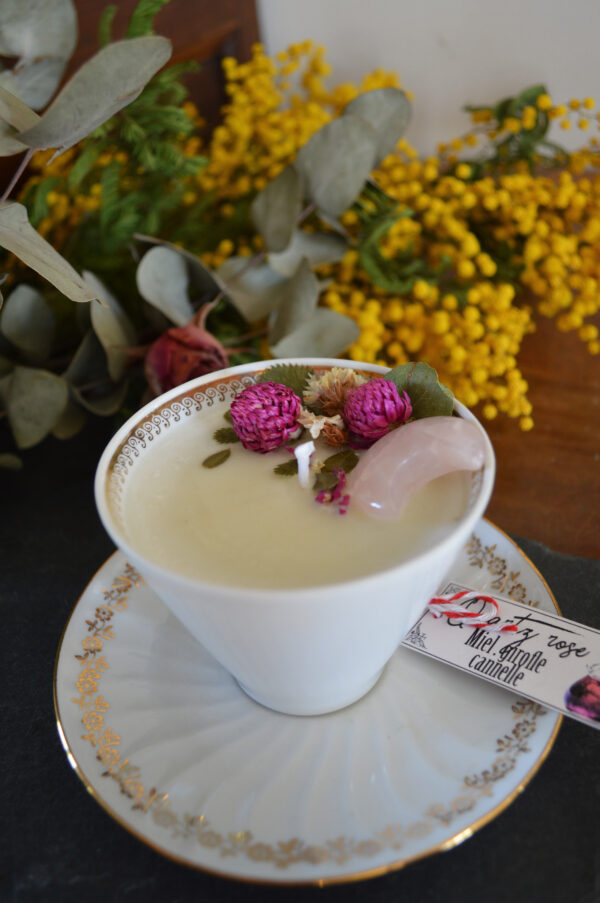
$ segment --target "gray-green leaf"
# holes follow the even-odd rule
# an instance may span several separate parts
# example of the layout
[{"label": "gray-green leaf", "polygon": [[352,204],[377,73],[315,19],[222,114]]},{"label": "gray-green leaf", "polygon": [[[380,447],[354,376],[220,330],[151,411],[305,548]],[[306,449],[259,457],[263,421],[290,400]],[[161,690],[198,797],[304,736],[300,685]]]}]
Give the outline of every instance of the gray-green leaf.
[{"label": "gray-green leaf", "polygon": [[0,120],[0,158],[22,153],[28,150],[27,146],[22,143],[17,137],[18,132],[5,122]]},{"label": "gray-green leaf", "polygon": [[77,17],[73,3],[69,0],[2,0],[0,7],[0,55],[19,58],[12,71],[4,71],[0,77],[0,83],[23,99],[29,106],[39,109],[46,105],[61,79],[65,66],[75,47],[77,36]]},{"label": "gray-green leaf", "polygon": [[129,348],[135,343],[136,337],[134,328],[129,318],[117,300],[94,274],[88,271],[84,271],[84,278],[89,287],[100,300],[92,302],[91,311],[91,318],[92,326],[106,353],[108,369],[111,379],[117,382],[122,376],[129,357]]},{"label": "gray-green leaf", "polygon": [[360,331],[354,320],[324,308],[317,308],[312,317],[270,349],[274,356],[283,358],[308,356],[323,357],[334,357],[343,351],[358,338]]},{"label": "gray-green leaf", "polygon": [[[0,118],[10,125],[14,130],[21,131],[32,127],[40,120],[40,116],[36,113],[18,97],[0,85]],[[26,147],[20,142],[22,148]]]},{"label": "gray-green leaf", "polygon": [[86,415],[84,410],[77,404],[73,400],[69,399],[63,412],[52,430],[52,435],[59,440],[64,440],[69,439],[76,435],[82,429],[86,422]]},{"label": "gray-green leaf", "polygon": [[170,247],[158,246],[147,251],[137,268],[136,277],[137,288],[144,299],[159,310],[170,320],[178,326],[185,325],[193,315],[193,309],[188,296],[189,275],[185,258]]},{"label": "gray-green leaf", "polygon": [[264,239],[267,249],[272,252],[282,252],[289,246],[302,205],[302,189],[300,176],[293,165],[289,165],[256,196],[251,207],[252,216],[255,226]]},{"label": "gray-green leaf", "polygon": [[68,386],[63,378],[44,370],[17,366],[13,372],[7,395],[7,410],[8,418],[17,446],[22,449],[36,445],[51,431],[59,420],[68,402]]},{"label": "gray-green leaf", "polygon": [[15,471],[23,468],[23,462],[17,455],[9,453],[0,453],[0,469],[6,469]]},{"label": "gray-green leaf", "polygon": [[[134,238],[143,243],[168,249],[179,256],[186,264],[189,284],[196,297],[195,300],[203,303],[211,300],[221,291],[225,290],[224,284],[214,272],[204,265],[200,258],[168,241],[141,234],[135,234]],[[147,291],[147,286],[145,282],[144,286]],[[183,304],[180,313],[184,310]]]},{"label": "gray-green leaf", "polygon": [[103,48],[84,64],[67,83],[34,127],[19,134],[19,138],[30,147],[67,149],[86,136],[121,109],[137,98],[146,84],[171,56],[171,43],[165,38],[157,36],[148,36],[113,43]]},{"label": "gray-green leaf", "polygon": [[81,341],[63,375],[68,382],[75,387],[107,378],[106,355],[94,331],[90,328]]},{"label": "gray-green leaf", "polygon": [[402,364],[386,373],[384,378],[394,382],[399,391],[406,391],[410,398],[413,410],[413,416],[417,419],[433,416],[448,416],[452,414],[454,402],[453,395],[447,387],[440,383],[436,370],[424,362]]},{"label": "gray-green leaf", "polygon": [[282,299],[274,312],[269,332],[269,345],[272,347],[299,328],[303,323],[313,315],[317,305],[319,296],[319,286],[308,261],[305,257],[300,263],[295,273],[282,289]]},{"label": "gray-green leaf", "polygon": [[410,104],[404,92],[397,88],[390,87],[374,90],[360,94],[345,107],[343,116],[350,114],[358,116],[365,120],[375,131],[377,138],[374,157],[372,163],[372,168],[376,167],[385,157],[393,151],[408,126],[410,115]]},{"label": "gray-green leaf", "polygon": [[339,235],[328,233],[307,232],[297,228],[293,234],[289,246],[282,253],[270,253],[267,258],[270,267],[277,272],[284,276],[291,276],[296,270],[303,257],[307,258],[313,267],[341,260],[349,247],[348,242]]},{"label": "gray-green leaf", "polygon": [[95,391],[86,391],[71,386],[71,390],[74,398],[83,408],[97,416],[110,416],[114,414],[122,407],[127,390],[127,383],[124,382],[115,387],[109,387],[109,390],[103,394],[99,394]]},{"label": "gray-green leaf", "polygon": [[372,169],[377,147],[377,136],[374,130],[364,119],[348,114],[331,121],[317,132],[312,137],[298,152],[295,164],[303,179],[308,197],[321,209],[332,216],[338,216],[350,206],[359,194]]},{"label": "gray-green leaf", "polygon": [[13,253],[28,266],[50,282],[65,295],[73,301],[86,302],[93,300],[96,296],[86,285],[75,269],[47,242],[41,237],[29,222],[26,209],[22,204],[11,202],[0,205],[0,245]]},{"label": "gray-green leaf", "polygon": [[7,298],[0,314],[0,330],[25,355],[38,362],[44,360],[50,352],[55,328],[55,320],[52,312],[41,293],[27,284],[21,284],[16,287]]},{"label": "gray-green leaf", "polygon": [[247,321],[251,322],[261,319],[269,314],[280,303],[280,287],[287,280],[264,263],[248,268],[248,258],[240,257],[231,257],[222,264],[215,274],[225,284],[225,292],[237,309]]}]

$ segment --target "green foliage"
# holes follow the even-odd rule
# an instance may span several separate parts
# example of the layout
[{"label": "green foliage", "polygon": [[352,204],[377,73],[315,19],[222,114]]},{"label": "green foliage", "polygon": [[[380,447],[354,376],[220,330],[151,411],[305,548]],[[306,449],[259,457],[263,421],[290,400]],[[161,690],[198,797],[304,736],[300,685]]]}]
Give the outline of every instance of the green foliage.
[{"label": "green foliage", "polygon": [[347,473],[351,472],[355,468],[359,460],[359,456],[353,451],[349,449],[334,454],[325,459],[323,463],[323,471],[333,473],[334,469],[343,470]]},{"label": "green foliage", "polygon": [[102,12],[98,28],[98,43],[101,48],[107,45],[111,40],[111,31],[113,21],[118,9],[117,4],[109,4]]},{"label": "green foliage", "polygon": [[221,465],[231,456],[231,450],[228,448],[217,452],[207,457],[202,463],[203,467],[211,469]]},{"label": "green foliage", "polygon": [[333,489],[339,481],[339,477],[337,476],[331,471],[321,470],[316,476],[313,486],[313,490],[317,492]]},{"label": "green foliage", "polygon": [[298,462],[295,457],[279,464],[273,469],[274,474],[285,476],[292,476],[298,474]]},{"label": "green foliage", "polygon": [[269,381],[284,385],[291,389],[301,398],[309,378],[314,374],[314,370],[308,366],[288,364],[277,364],[265,370],[256,381],[260,383]]},{"label": "green foliage", "polygon": [[453,409],[453,396],[450,390],[439,382],[436,370],[424,362],[403,364],[387,372],[384,378],[393,382],[400,392],[406,391],[410,398],[413,410],[413,416],[417,419],[433,416],[451,416]]},{"label": "green foliage", "polygon": [[546,111],[538,109],[536,105],[539,97],[548,93],[543,83],[526,88],[516,95],[487,106],[464,106],[465,111],[472,113],[483,111],[490,111],[496,126],[500,129],[507,118],[515,118],[520,120],[525,107],[530,106],[536,108],[536,119],[533,128],[520,130],[516,133],[502,136],[492,143],[493,153],[482,157],[466,160],[472,168],[471,179],[480,178],[487,173],[508,167],[519,161],[525,161],[531,169],[537,165],[559,166],[565,163],[567,157],[566,150],[546,138],[550,123],[550,119]]},{"label": "green foliage", "polygon": [[126,32],[126,38],[133,38],[141,36],[154,34],[153,26],[155,16],[170,0],[142,0],[138,4],[131,17]]},{"label": "green foliage", "polygon": [[240,442],[239,438],[233,428],[224,427],[216,430],[213,435],[213,439],[220,444],[230,444]]}]

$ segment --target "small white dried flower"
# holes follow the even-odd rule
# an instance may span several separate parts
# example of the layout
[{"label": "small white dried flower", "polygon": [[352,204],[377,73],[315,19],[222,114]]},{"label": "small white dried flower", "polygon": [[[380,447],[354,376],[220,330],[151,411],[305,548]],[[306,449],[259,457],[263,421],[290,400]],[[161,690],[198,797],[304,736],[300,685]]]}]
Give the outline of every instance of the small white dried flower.
[{"label": "small white dried flower", "polygon": [[308,430],[313,440],[317,439],[327,424],[343,429],[344,427],[344,421],[340,415],[336,415],[331,417],[316,415],[303,407],[297,421]]},{"label": "small white dried flower", "polygon": [[342,412],[346,395],[349,390],[366,382],[365,378],[350,368],[334,367],[318,376],[315,374],[309,378],[303,397],[304,403],[309,405],[326,415],[336,415]]}]

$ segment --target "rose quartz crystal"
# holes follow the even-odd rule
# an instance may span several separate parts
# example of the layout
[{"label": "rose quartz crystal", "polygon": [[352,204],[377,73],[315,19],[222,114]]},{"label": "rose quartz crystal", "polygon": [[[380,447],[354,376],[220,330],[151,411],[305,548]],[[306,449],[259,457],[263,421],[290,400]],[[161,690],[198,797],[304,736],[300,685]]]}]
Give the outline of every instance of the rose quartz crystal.
[{"label": "rose quartz crystal", "polygon": [[348,487],[353,504],[371,516],[383,519],[397,518],[408,498],[430,481],[447,473],[458,470],[477,470],[483,465],[485,456],[484,438],[475,424],[457,417],[437,416],[414,421],[399,427],[381,438],[362,455],[359,462],[349,477]]}]

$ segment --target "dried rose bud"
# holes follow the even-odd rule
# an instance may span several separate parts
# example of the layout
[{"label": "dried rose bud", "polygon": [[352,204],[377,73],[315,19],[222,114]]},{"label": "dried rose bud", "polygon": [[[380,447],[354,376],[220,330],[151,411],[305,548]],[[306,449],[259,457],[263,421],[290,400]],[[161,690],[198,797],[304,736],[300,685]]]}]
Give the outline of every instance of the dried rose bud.
[{"label": "dried rose bud", "polygon": [[412,405],[408,395],[404,390],[401,395],[394,383],[383,378],[375,378],[347,392],[343,415],[344,419],[351,433],[360,440],[365,440],[371,443],[382,437],[392,428],[407,421],[412,414]]},{"label": "dried rose bud", "polygon": [[245,448],[262,453],[270,452],[285,444],[299,426],[298,420],[301,410],[301,400],[291,389],[283,385],[271,382],[264,382],[244,389],[232,402],[230,410],[233,428]]},{"label": "dried rose bud", "polygon": [[152,344],[146,356],[144,370],[147,381],[152,391],[158,395],[192,379],[228,366],[227,352],[220,342],[206,330],[191,324],[169,329]]}]

